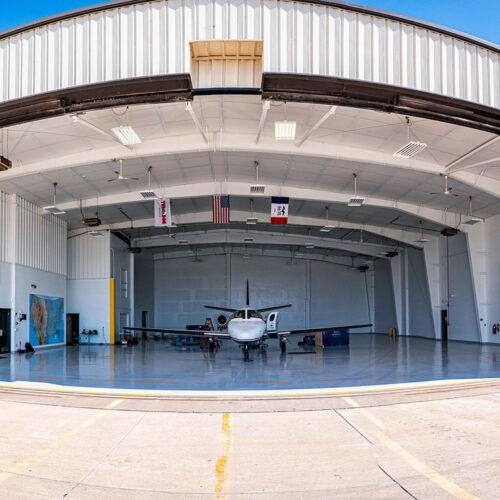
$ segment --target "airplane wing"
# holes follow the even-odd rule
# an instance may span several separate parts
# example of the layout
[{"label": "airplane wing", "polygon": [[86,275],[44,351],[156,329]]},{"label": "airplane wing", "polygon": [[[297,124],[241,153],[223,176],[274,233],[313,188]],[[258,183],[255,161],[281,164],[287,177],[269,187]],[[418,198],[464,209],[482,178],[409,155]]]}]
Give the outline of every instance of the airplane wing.
[{"label": "airplane wing", "polygon": [[216,306],[204,305],[205,308],[219,311],[230,312],[234,312],[238,310],[233,308],[222,307]]},{"label": "airplane wing", "polygon": [[230,335],[226,332],[214,331],[192,330],[170,329],[149,328],[131,327],[123,327],[124,332],[137,331],[160,333],[163,333],[171,335],[181,335],[193,337],[198,338],[210,338],[231,339]]},{"label": "airplane wing", "polygon": [[257,309],[258,312],[265,312],[272,311],[280,309],[287,308],[292,306],[292,304],[285,304],[287,305],[282,305],[271,307],[269,307]]},{"label": "airplane wing", "polygon": [[311,328],[306,328],[294,330],[280,331],[276,332],[277,337],[281,337],[291,335],[313,333],[321,331],[333,330],[348,329],[355,329],[360,328],[371,327],[373,324],[362,324],[360,325],[334,326],[321,327]]}]

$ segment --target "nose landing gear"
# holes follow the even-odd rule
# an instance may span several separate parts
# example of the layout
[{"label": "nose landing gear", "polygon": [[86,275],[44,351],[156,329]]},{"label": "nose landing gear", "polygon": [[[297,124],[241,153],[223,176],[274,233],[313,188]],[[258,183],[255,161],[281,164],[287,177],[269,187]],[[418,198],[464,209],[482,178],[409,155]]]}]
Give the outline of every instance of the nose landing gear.
[{"label": "nose landing gear", "polygon": [[280,339],[280,348],[282,353],[285,353],[286,351],[286,339]]},{"label": "nose landing gear", "polygon": [[245,362],[249,362],[250,361],[249,354],[249,348],[246,344],[242,346],[243,351],[244,355],[244,360]]}]

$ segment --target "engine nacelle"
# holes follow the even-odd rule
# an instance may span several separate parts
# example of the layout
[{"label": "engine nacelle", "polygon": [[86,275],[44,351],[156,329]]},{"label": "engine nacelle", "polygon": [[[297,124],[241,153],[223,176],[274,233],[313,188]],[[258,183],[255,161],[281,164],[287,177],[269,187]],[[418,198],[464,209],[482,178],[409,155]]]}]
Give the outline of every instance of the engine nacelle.
[{"label": "engine nacelle", "polygon": [[278,313],[277,311],[273,311],[268,315],[267,320],[267,326],[266,326],[268,337],[273,338],[277,337],[278,323]]},{"label": "engine nacelle", "polygon": [[223,330],[223,329],[227,328],[228,321],[228,317],[224,314],[219,314],[216,319],[217,326],[219,330]]}]

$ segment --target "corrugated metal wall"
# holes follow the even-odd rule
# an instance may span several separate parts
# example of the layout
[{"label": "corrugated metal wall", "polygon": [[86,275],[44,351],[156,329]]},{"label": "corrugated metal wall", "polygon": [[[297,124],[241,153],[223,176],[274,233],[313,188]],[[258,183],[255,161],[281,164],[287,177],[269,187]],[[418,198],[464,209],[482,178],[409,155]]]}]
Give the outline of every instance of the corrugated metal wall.
[{"label": "corrugated metal wall", "polygon": [[90,236],[86,233],[78,235],[70,235],[68,242],[68,260],[67,277],[72,280],[81,279],[106,279],[110,277],[110,233],[106,232],[100,237],[94,237]]},{"label": "corrugated metal wall", "polygon": [[10,195],[0,192],[0,261],[14,263],[49,272],[66,275],[67,246],[67,226],[65,221],[52,215],[43,213],[39,207],[15,195]]},{"label": "corrugated metal wall", "polygon": [[14,212],[15,214],[15,205],[13,201],[13,197],[1,192],[0,193],[0,262],[13,262],[14,258],[14,247],[12,238],[10,236],[12,233],[12,223],[15,219]]},{"label": "corrugated metal wall", "polygon": [[115,79],[183,72],[190,71],[189,42],[194,40],[217,39],[252,39],[265,41],[263,71],[308,73],[366,80],[409,87],[500,107],[500,54],[443,34],[395,21],[327,6],[275,0],[163,0],[121,8],[117,8],[51,24],[0,41],[0,102],[56,89]]},{"label": "corrugated metal wall", "polygon": [[55,216],[43,213],[39,207],[15,195],[16,205],[15,234],[16,239],[15,262],[25,266],[59,274],[66,275],[67,269],[67,226],[65,221]]}]

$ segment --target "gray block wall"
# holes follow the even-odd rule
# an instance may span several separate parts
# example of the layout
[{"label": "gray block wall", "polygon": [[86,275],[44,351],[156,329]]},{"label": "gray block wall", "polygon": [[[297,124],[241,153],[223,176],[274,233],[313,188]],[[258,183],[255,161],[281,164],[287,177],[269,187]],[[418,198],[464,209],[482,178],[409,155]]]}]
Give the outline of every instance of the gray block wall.
[{"label": "gray block wall", "polygon": [[186,324],[202,324],[207,316],[215,317],[217,312],[204,309],[204,304],[238,307],[245,306],[246,280],[249,279],[251,305],[256,308],[291,303],[291,308],[279,312],[279,327],[283,329],[361,323],[368,323],[369,317],[365,279],[364,274],[334,264],[315,261],[300,260],[290,264],[290,258],[262,256],[245,259],[240,255],[216,255],[201,257],[202,262],[195,262],[190,258],[156,260],[154,265],[155,285],[155,327],[185,328]]}]

